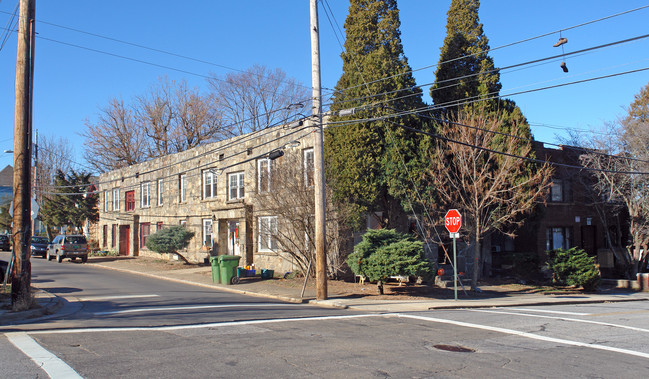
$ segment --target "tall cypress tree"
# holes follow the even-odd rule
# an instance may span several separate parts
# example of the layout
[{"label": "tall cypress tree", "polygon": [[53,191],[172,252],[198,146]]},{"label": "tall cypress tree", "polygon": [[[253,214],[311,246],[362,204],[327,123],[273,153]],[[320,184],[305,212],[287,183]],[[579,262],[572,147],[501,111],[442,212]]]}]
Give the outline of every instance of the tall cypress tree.
[{"label": "tall cypress tree", "polygon": [[[499,72],[495,68],[493,60],[487,53],[489,49],[489,42],[483,31],[483,25],[479,22],[478,12],[480,4],[479,0],[453,0],[447,15],[446,35],[435,75],[437,80],[431,89],[431,96],[435,106],[456,113],[458,109],[457,105],[477,99],[485,99],[499,94],[501,88]],[[494,109],[497,103],[494,99],[475,103],[480,107]]]},{"label": "tall cypress tree", "polygon": [[[421,123],[415,115],[377,120],[375,118],[415,109],[422,107],[421,89],[417,88],[401,43],[399,13],[395,0],[351,0],[347,19],[344,26],[346,30],[345,50],[341,55],[343,62],[343,73],[337,84],[331,109],[334,115],[325,136],[325,157],[328,182],[332,187],[337,201],[348,206],[357,222],[355,226],[362,226],[363,214],[383,211],[383,216],[376,220],[385,227],[395,225],[394,215],[401,211],[400,201],[405,200],[406,189],[413,187],[408,178],[414,176],[421,167],[421,145],[426,143],[421,136],[407,131],[397,124],[421,127]],[[339,116],[338,111],[355,108],[354,115]],[[343,123],[350,120],[365,120],[371,118],[375,120]],[[410,167],[405,171],[403,161]]]}]

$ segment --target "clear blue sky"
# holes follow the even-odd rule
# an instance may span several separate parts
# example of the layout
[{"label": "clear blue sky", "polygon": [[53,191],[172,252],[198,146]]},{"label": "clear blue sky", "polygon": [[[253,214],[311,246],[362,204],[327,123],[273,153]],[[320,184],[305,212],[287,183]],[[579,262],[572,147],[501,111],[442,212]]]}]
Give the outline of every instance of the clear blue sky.
[{"label": "clear blue sky", "polygon": [[[221,66],[242,69],[258,64],[280,68],[306,85],[311,85],[309,18],[309,0],[170,1],[166,0],[61,1],[36,0],[37,32],[34,95],[34,127],[42,135],[66,137],[74,144],[79,163],[83,145],[84,119],[96,120],[99,109],[115,96],[130,102],[134,96],[142,94],[162,76],[186,80],[192,85],[207,90],[205,77],[212,73],[223,75],[229,71]],[[640,89],[649,82],[649,71],[510,97],[520,106],[530,122],[535,139],[557,143],[556,134],[565,135],[565,129],[587,129],[617,119]],[[622,0],[618,1],[582,0],[556,2],[509,0],[482,0],[480,18],[492,48],[537,36],[647,5],[648,1]],[[570,70],[567,74],[559,68],[560,59],[501,72],[502,95],[649,67],[649,38],[624,45],[601,49],[565,59]],[[436,64],[445,34],[446,14],[451,0],[400,0],[399,4],[404,51],[414,70]],[[563,47],[566,53],[643,35],[649,33],[649,8],[561,33],[570,41]],[[320,5],[322,84],[324,88],[333,88],[341,72],[340,47],[323,8],[328,3],[340,28],[346,19],[349,2],[344,0],[328,0]],[[16,36],[13,32],[0,54],[0,150],[13,149],[13,124]],[[492,51],[496,66],[503,67],[560,54],[562,49],[551,47],[559,39],[559,32],[549,36]],[[115,42],[55,26],[51,24],[79,30],[195,58],[212,64],[201,63]],[[0,28],[4,28],[19,0],[0,0]],[[435,67],[414,72],[419,85],[433,83]],[[13,163],[11,154],[0,154],[0,167]],[[431,102],[425,86],[426,101]]]}]

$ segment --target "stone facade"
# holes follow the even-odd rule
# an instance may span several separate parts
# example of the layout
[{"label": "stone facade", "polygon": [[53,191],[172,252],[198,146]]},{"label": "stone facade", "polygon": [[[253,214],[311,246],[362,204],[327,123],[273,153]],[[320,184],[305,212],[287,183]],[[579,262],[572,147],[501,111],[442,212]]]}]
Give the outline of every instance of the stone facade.
[{"label": "stone facade", "polygon": [[99,179],[100,193],[100,221],[98,226],[100,249],[116,251],[121,255],[161,257],[145,247],[146,239],[158,229],[175,225],[183,225],[196,234],[188,247],[180,253],[192,262],[203,262],[213,249],[220,254],[241,255],[240,266],[254,265],[258,268],[268,268],[281,272],[290,271],[295,268],[289,259],[282,259],[280,253],[265,249],[259,239],[259,217],[272,215],[264,214],[260,206],[264,196],[259,196],[267,170],[275,166],[268,164],[268,153],[280,150],[287,156],[291,154],[309,154],[313,147],[312,129],[295,129],[279,126],[194,148],[103,174]]}]

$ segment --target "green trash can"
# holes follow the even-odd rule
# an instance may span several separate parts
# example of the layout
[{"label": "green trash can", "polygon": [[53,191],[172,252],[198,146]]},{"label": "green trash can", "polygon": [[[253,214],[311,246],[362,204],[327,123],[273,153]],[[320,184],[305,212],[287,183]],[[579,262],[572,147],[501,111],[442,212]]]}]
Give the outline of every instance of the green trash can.
[{"label": "green trash can", "polygon": [[239,278],[235,274],[235,270],[241,257],[232,255],[222,255],[217,258],[219,259],[221,284],[226,284],[226,285],[238,283]]},{"label": "green trash can", "polygon": [[211,266],[212,274],[212,279],[213,283],[220,283],[220,267],[219,263],[218,256],[210,256],[209,258]]}]

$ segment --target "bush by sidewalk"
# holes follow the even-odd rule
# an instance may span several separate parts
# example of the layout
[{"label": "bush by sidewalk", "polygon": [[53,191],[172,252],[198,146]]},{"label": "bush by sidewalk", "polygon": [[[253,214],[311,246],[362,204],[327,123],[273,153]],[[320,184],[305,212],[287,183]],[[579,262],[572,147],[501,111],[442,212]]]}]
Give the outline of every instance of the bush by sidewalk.
[{"label": "bush by sidewalk", "polygon": [[595,262],[594,257],[590,257],[584,250],[574,247],[569,249],[559,249],[548,252],[548,266],[553,274],[553,283],[560,285],[580,286],[589,291],[595,290],[600,283],[601,277],[598,267]]}]

